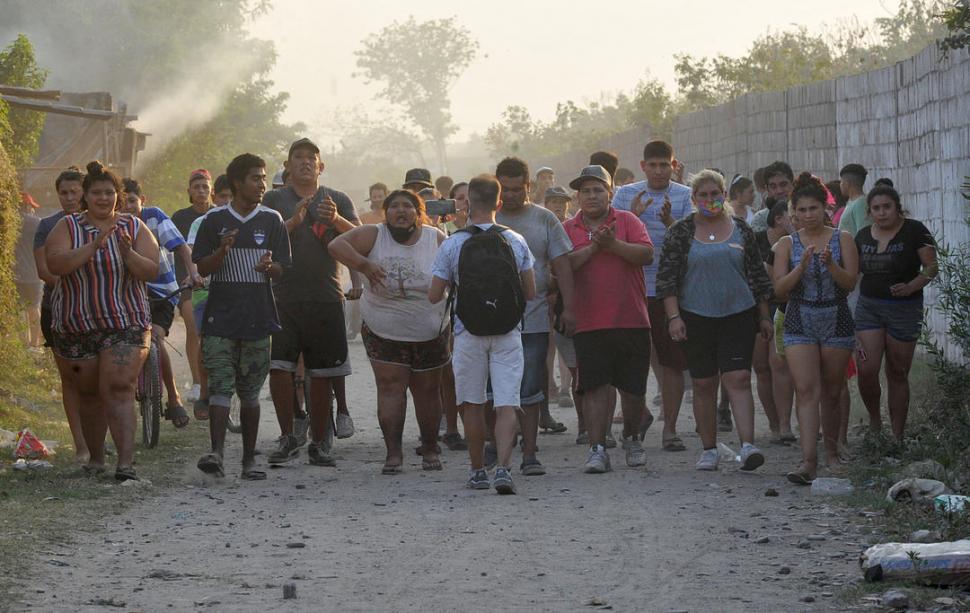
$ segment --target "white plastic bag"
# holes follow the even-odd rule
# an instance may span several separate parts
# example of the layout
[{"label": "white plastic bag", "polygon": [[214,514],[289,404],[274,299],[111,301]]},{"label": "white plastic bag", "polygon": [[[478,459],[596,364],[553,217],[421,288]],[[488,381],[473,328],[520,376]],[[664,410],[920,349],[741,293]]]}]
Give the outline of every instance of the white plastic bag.
[{"label": "white plastic bag", "polygon": [[863,553],[860,559],[860,565],[867,581],[896,580],[915,580],[936,585],[967,584],[970,580],[970,539],[957,541],[925,544],[919,543],[888,543],[872,546]]}]

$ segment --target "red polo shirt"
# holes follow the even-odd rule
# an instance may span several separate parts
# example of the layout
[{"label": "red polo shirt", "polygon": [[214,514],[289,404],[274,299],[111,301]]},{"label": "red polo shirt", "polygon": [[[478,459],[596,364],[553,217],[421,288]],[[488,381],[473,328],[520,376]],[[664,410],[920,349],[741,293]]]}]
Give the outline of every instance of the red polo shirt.
[{"label": "red polo shirt", "polygon": [[[642,266],[629,263],[613,253],[598,250],[584,266],[574,272],[574,308],[577,321],[577,333],[603,329],[650,328]],[[643,245],[653,245],[643,223],[631,213],[610,208],[605,224],[614,224],[616,240]],[[563,224],[572,243],[574,252],[591,244],[590,229],[585,222],[581,211]]]}]

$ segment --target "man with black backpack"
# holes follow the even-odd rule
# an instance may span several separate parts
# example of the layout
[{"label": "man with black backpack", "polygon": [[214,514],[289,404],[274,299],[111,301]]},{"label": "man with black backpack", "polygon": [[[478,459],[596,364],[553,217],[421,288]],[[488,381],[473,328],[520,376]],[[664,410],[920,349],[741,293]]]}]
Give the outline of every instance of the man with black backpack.
[{"label": "man with black backpack", "polygon": [[494,477],[494,487],[499,494],[514,494],[510,463],[517,422],[516,411],[520,410],[520,389],[524,364],[520,328],[527,301],[535,297],[534,259],[524,237],[494,222],[501,188],[494,176],[482,175],[469,182],[469,223],[442,243],[434,264],[429,299],[432,303],[441,302],[450,286],[455,307],[453,366],[456,383],[456,394],[465,429],[472,471],[466,486],[473,489],[489,489],[490,483],[484,464],[486,392],[490,379],[496,416],[495,436],[498,449],[498,463]]}]

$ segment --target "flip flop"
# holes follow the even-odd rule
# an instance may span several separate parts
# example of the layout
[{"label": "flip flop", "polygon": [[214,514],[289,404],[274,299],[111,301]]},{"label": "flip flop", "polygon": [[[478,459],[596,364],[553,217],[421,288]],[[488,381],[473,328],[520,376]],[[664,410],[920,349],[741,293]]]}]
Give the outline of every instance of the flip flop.
[{"label": "flip flop", "polygon": [[255,481],[260,480],[264,480],[268,477],[265,471],[264,471],[253,468],[243,469],[243,470],[240,476],[241,479],[246,480],[250,480]]},{"label": "flip flop", "polygon": [[400,464],[389,464],[385,463],[380,471],[384,475],[392,475],[399,474],[403,472],[403,466]]},{"label": "flip flop", "polygon": [[135,472],[134,468],[131,466],[119,466],[115,472],[115,480],[121,482],[132,480],[137,481],[139,479]]},{"label": "flip flop", "polygon": [[810,474],[804,470],[797,470],[788,473],[786,476],[789,482],[793,483],[793,484],[806,486],[811,484],[813,480]]},{"label": "flip flop", "polygon": [[662,448],[664,451],[677,452],[686,450],[686,447],[680,437],[675,435],[674,436],[667,438],[662,441]]},{"label": "flip flop", "polygon": [[423,459],[422,464],[422,470],[429,471],[442,470],[443,468],[440,458],[436,457],[432,459]]},{"label": "flip flop", "polygon": [[218,454],[210,453],[202,456],[198,461],[197,466],[202,472],[219,477],[224,477],[225,475],[223,467],[222,459]]},{"label": "flip flop", "polygon": [[190,419],[184,407],[178,403],[174,404],[170,401],[166,403],[165,418],[172,421],[174,426],[179,429],[183,428],[189,423]]},{"label": "flip flop", "polygon": [[81,466],[82,473],[86,476],[99,476],[105,473],[106,469],[104,465],[97,465],[85,464]]},{"label": "flip flop", "polygon": [[193,409],[194,417],[199,421],[207,421],[209,418],[209,405],[207,399],[199,399],[193,402]]}]

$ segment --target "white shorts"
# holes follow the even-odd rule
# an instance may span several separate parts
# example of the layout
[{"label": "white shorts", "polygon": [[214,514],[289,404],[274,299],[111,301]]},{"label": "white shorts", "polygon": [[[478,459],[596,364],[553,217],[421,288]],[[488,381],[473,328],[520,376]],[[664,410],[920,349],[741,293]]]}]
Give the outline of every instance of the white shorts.
[{"label": "white shorts", "polygon": [[524,357],[519,330],[517,329],[504,335],[496,336],[476,336],[464,330],[455,337],[452,363],[455,379],[457,403],[485,404],[487,400],[487,386],[491,377],[493,402],[495,407],[520,407],[520,389],[524,368]]}]

